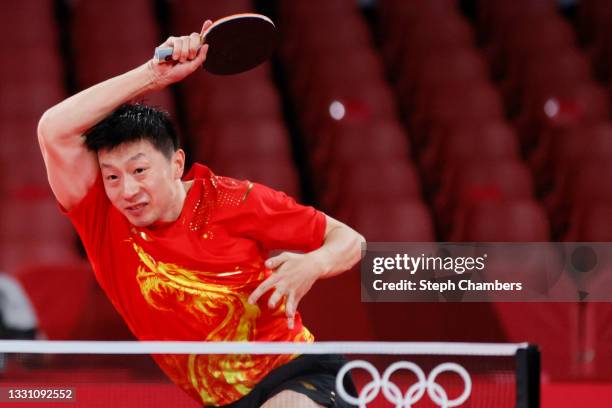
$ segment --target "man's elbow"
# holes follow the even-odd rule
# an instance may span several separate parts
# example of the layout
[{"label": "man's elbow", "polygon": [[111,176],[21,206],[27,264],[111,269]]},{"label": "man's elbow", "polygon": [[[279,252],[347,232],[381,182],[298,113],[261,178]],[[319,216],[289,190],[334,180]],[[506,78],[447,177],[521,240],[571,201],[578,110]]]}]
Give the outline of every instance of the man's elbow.
[{"label": "man's elbow", "polygon": [[355,236],[355,238],[357,242],[357,246],[360,251],[365,250],[367,243],[367,242],[364,236],[359,233],[355,231],[356,238]]},{"label": "man's elbow", "polygon": [[52,119],[48,109],[41,117],[38,123],[37,128],[37,134],[38,140],[41,146],[44,146],[48,144],[53,134],[52,127]]},{"label": "man's elbow", "polygon": [[353,259],[355,264],[362,259],[362,255],[366,248],[366,241],[365,237],[354,230],[352,230],[353,236],[353,251],[354,255]]}]

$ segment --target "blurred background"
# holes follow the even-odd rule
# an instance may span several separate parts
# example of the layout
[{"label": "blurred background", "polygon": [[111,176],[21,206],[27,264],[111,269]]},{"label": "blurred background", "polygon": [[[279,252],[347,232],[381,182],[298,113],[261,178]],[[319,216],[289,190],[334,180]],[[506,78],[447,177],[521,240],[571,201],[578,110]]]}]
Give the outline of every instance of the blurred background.
[{"label": "blurred background", "polygon": [[[351,225],[371,241],[541,242],[566,241],[612,241],[612,131],[610,103],[612,79],[612,8],[607,0],[562,1],[558,0],[225,0],[1,0],[3,50],[0,89],[0,285],[1,337],[9,338],[90,339],[128,339],[132,338],[95,282],[71,226],[61,214],[50,192],[36,138],[36,123],[45,110],[73,93],[146,62],[166,36],[199,31],[205,18],[215,19],[238,12],[260,12],[273,18],[280,30],[279,50],[268,64],[238,76],[220,77],[201,71],[174,87],[138,100],[165,108],[176,121],[190,162],[203,162],[217,174],[258,181],[285,192]],[[437,303],[360,303],[360,274],[356,271],[317,284],[300,306],[306,324],[319,340],[527,341],[539,343],[543,354],[544,383],[600,384],[612,380],[612,306],[605,303]]]}]

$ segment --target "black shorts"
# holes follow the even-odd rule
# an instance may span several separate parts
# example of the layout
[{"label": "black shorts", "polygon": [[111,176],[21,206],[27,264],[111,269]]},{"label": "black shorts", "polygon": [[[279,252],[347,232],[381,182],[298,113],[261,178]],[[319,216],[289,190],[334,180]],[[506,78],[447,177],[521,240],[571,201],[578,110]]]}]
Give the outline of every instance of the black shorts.
[{"label": "black shorts", "polygon": [[[273,370],[248,394],[239,400],[222,408],[258,408],[275,395],[286,390],[294,391],[305,395],[315,402],[325,407],[336,408],[354,408],[338,396],[335,387],[336,376],[339,370],[348,361],[341,355],[301,355],[288,363]],[[344,379],[345,391],[354,396],[358,395],[349,372]]]}]

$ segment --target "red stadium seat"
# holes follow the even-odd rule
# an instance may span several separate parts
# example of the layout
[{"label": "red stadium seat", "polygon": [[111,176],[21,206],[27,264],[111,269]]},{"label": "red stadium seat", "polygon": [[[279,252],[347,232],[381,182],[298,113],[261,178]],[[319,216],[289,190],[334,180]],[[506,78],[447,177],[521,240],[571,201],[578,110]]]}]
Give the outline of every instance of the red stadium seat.
[{"label": "red stadium seat", "polygon": [[335,214],[349,214],[358,201],[366,201],[391,202],[395,201],[420,199],[421,195],[420,186],[416,171],[410,162],[403,160],[357,163],[345,163],[339,171],[333,180],[329,180],[321,197],[321,203],[324,209]]},{"label": "red stadium seat", "polygon": [[353,14],[358,10],[355,2],[348,0],[330,0],[317,5],[317,7],[312,7],[312,2],[305,0],[296,0],[289,2],[279,2],[279,16],[282,22],[294,22],[301,19],[306,15],[313,15],[317,16],[322,15],[330,15],[340,17]]},{"label": "red stadium seat", "polygon": [[435,198],[435,208],[441,232],[447,235],[459,210],[480,203],[503,203],[508,201],[525,200],[533,199],[533,184],[528,168],[522,163],[518,161],[509,161],[501,162],[495,160],[491,162],[477,162],[457,163],[448,170],[443,176],[440,190]]},{"label": "red stadium seat", "polygon": [[173,2],[169,3],[171,7],[171,22],[174,32],[183,32],[188,33],[194,31],[199,31],[203,23],[203,18],[208,18],[214,21],[218,19],[232,14],[250,12],[254,12],[252,1],[248,0],[216,1],[209,1],[203,2],[200,0],[182,0],[179,2]]},{"label": "red stadium seat", "polygon": [[381,121],[367,124],[340,125],[324,129],[320,133],[310,146],[311,153],[310,155],[312,167],[315,174],[323,178],[329,178],[331,169],[339,164],[350,163],[374,162],[388,160],[402,159],[407,160],[409,156],[409,145],[407,137],[400,124],[395,121]]},{"label": "red stadium seat", "polygon": [[318,60],[313,58],[322,50],[327,54],[336,50],[349,49],[356,45],[371,45],[373,42],[365,22],[359,14],[355,13],[339,18],[333,15],[323,19],[319,16],[309,24],[303,25],[300,30],[291,26],[284,30],[286,34],[281,47],[281,58],[290,71],[297,70],[303,65],[316,64]]},{"label": "red stadium seat", "polygon": [[603,88],[592,82],[584,82],[580,83],[568,83],[557,85],[544,83],[542,88],[532,88],[526,97],[521,114],[516,120],[523,146],[528,149],[538,144],[539,136],[546,128],[564,128],[584,124],[601,122],[608,118],[610,110],[608,96]]},{"label": "red stadium seat", "polygon": [[83,262],[61,262],[53,264],[41,263],[18,268],[10,274],[20,282],[34,308],[39,325],[38,330],[47,338],[51,340],[66,340],[74,338],[79,320],[83,318],[83,314],[91,315],[92,311],[85,311],[84,307],[88,302],[88,298],[95,286],[95,279],[90,267]]},{"label": "red stadium seat", "polygon": [[271,83],[263,81],[254,81],[242,88],[211,90],[193,94],[188,97],[188,117],[190,125],[196,129],[203,123],[209,122],[214,123],[225,123],[240,120],[269,120],[274,121],[280,119],[280,102],[278,93]]},{"label": "red stadium seat", "polygon": [[[127,3],[117,0],[113,0],[102,3],[98,2],[79,1],[72,4],[71,33],[70,39],[75,59],[77,84],[80,89],[86,88],[139,66],[150,59],[154,48],[161,42],[152,4],[145,0],[140,0]],[[144,97],[150,104],[158,106],[174,114],[174,102],[167,90]],[[113,57],[109,58],[102,50],[112,50]],[[191,31],[199,30],[195,26]]]},{"label": "red stadium seat", "polygon": [[[348,144],[351,138],[357,143],[375,143],[379,135],[384,134],[383,138],[393,139],[397,140],[399,144],[398,148],[408,147],[404,144],[408,141],[407,132],[398,120],[387,120],[371,121],[367,123],[360,123],[357,121],[348,121],[338,120],[322,128],[315,134],[309,135],[305,138],[308,143],[307,148],[310,152],[326,151],[329,149],[336,150],[335,145],[336,141],[342,144],[344,139]],[[400,139],[405,140],[400,143]]]},{"label": "red stadium seat", "polygon": [[550,191],[555,181],[563,180],[567,172],[575,171],[582,163],[594,160],[604,161],[612,158],[612,125],[607,122],[580,125],[562,130],[545,132],[538,149],[531,155],[531,163],[539,188],[544,191]]},{"label": "red stadium seat", "polygon": [[520,19],[527,19],[544,18],[553,16],[557,16],[557,5],[555,0],[482,0],[478,2],[478,26],[481,37],[490,40],[497,40],[497,35],[507,30],[512,29],[512,24]]},{"label": "red stadium seat", "polygon": [[297,106],[302,106],[317,89],[326,89],[335,86],[339,83],[350,83],[355,84],[383,77],[384,72],[380,58],[374,49],[365,45],[358,45],[350,48],[330,49],[313,49],[313,57],[317,62],[310,62],[295,67],[291,72],[290,82],[291,94]]},{"label": "red stadium seat", "polygon": [[480,54],[472,48],[456,48],[440,53],[436,52],[426,55],[410,64],[404,71],[400,72],[396,87],[405,110],[412,111],[416,100],[423,99],[423,95],[429,93],[433,90],[461,82],[484,82],[488,77],[488,67]]},{"label": "red stadium seat", "polygon": [[[54,10],[55,2],[52,0],[42,0],[40,1],[30,0],[15,2],[0,2],[0,13],[3,17],[3,22],[0,26],[0,34],[5,38],[12,38],[17,32],[21,32],[20,41],[6,41],[5,48],[7,55],[13,56],[14,52],[18,53],[29,48],[44,47],[57,47],[57,41],[59,36],[58,27],[55,20]],[[28,27],[28,31],[23,29],[24,25]]]},{"label": "red stadium seat", "polygon": [[[90,57],[95,60],[102,61],[107,60],[98,48],[114,46],[112,51],[122,53],[130,51],[138,54],[147,53],[150,58],[153,50],[148,47],[154,47],[162,43],[158,29],[148,7],[131,11],[139,15],[130,17],[119,13],[124,9],[116,10],[120,5],[116,3],[103,13],[94,11],[91,15],[76,13],[72,29],[74,51],[77,55]],[[109,24],[113,24],[113,30],[106,29]],[[76,60],[80,63],[86,63],[91,62],[84,60]],[[82,37],[85,32],[90,34],[85,38]],[[192,31],[196,31],[199,27],[195,27]],[[109,12],[114,9],[114,13]],[[125,57],[131,57],[126,54]]]},{"label": "red stadium seat", "polygon": [[[588,350],[593,355],[592,359],[588,359],[588,371],[586,376],[597,379],[606,379],[611,377],[612,373],[610,367],[607,363],[612,357],[609,347],[611,336],[609,321],[612,317],[612,309],[609,303],[600,302],[602,303],[591,303],[587,309],[587,314],[586,318],[591,324],[592,330],[589,331],[589,335],[587,339],[587,346]],[[598,287],[601,290],[609,287],[610,282],[609,277],[612,275],[608,269],[605,282],[594,282],[594,286]]]},{"label": "red stadium seat", "polygon": [[564,241],[575,242],[612,242],[612,203],[595,203],[592,206],[587,204],[573,214],[570,218],[567,234],[563,237]]},{"label": "red stadium seat", "polygon": [[455,163],[464,163],[482,161],[511,161],[519,159],[519,148],[518,139],[513,129],[502,121],[490,121],[492,122],[474,123],[469,122],[450,126],[443,131],[436,132],[432,137],[432,141],[420,157],[420,163],[428,189],[435,191],[440,182],[440,178],[445,171],[453,167]]},{"label": "red stadium seat", "polygon": [[[315,284],[300,303],[299,310],[305,326],[315,334],[317,341],[339,341],[374,340],[375,333],[369,312],[371,305],[361,301],[361,282],[359,270],[355,268],[331,279],[322,279]],[[342,330],[338,330],[338,321],[345,321]],[[321,316],[329,317],[322,320]]]},{"label": "red stadium seat", "polygon": [[142,64],[151,58],[151,50],[158,44],[155,42],[151,42],[147,44],[134,44],[123,47],[115,47],[116,54],[122,58],[112,59],[100,58],[97,52],[89,51],[82,53],[76,53],[76,69],[76,77],[80,89],[85,89],[109,78],[126,72]]},{"label": "red stadium seat", "polygon": [[53,264],[71,262],[80,260],[76,250],[76,239],[68,242],[61,240],[51,240],[46,237],[43,241],[0,242],[0,269],[10,271],[35,264]]},{"label": "red stadium seat", "polygon": [[461,121],[498,120],[503,118],[503,106],[496,88],[488,82],[480,82],[476,83],[462,83],[438,89],[434,93],[423,95],[422,99],[416,101],[416,109],[410,119],[412,132],[419,147],[425,141],[427,136],[434,126],[444,124],[451,126],[453,122]]},{"label": "red stadium seat", "polygon": [[387,84],[380,78],[373,78],[372,80],[358,84],[354,83],[336,83],[330,88],[317,90],[306,103],[304,109],[300,114],[300,118],[303,130],[307,133],[314,133],[336,121],[348,123],[362,123],[375,122],[381,120],[395,120],[397,116],[395,100]]},{"label": "red stadium seat", "polygon": [[82,313],[75,328],[72,332],[72,337],[76,340],[135,340],[135,338],[120,315],[115,309],[101,288],[96,283],[88,294],[87,301],[83,308],[84,313]]},{"label": "red stadium seat", "polygon": [[551,49],[571,48],[575,46],[575,37],[573,31],[567,22],[559,16],[554,17],[536,18],[523,20],[519,19],[511,23],[510,28],[504,37],[499,39],[499,42],[492,46],[489,52],[493,64],[492,68],[495,78],[503,77],[509,64],[513,63],[536,53]]},{"label": "red stadium seat", "polygon": [[612,9],[610,9],[609,4],[606,0],[587,0],[580,3],[578,10],[578,32],[582,43],[590,44],[598,40],[599,37],[612,19]]},{"label": "red stadium seat", "polygon": [[211,170],[216,174],[263,184],[271,188],[284,192],[288,195],[297,199],[300,197],[300,188],[298,175],[294,165],[291,161],[271,160],[250,160],[246,158],[239,160],[225,161],[219,163]]},{"label": "red stadium seat", "polygon": [[[41,335],[50,340],[121,340],[133,338],[125,324],[95,281],[94,275],[89,264],[82,260],[74,260],[48,264],[42,263],[18,267],[9,274],[20,282],[35,310],[38,323],[37,328]],[[58,293],[70,293],[72,296],[58,296]]]},{"label": "red stadium seat", "polygon": [[[552,381],[574,379],[578,376],[577,370],[579,363],[576,336],[584,329],[580,328],[579,308],[576,303],[560,302],[543,302],[496,302],[492,304],[497,315],[497,321],[501,324],[506,335],[506,341],[517,342],[525,341],[535,344],[542,350],[542,375]],[[525,267],[517,261],[518,265],[512,268],[515,271]],[[572,283],[565,280],[561,284],[567,287]]]},{"label": "red stadium seat", "polygon": [[431,215],[429,210],[423,202],[416,200],[403,200],[388,202],[380,200],[376,201],[363,201],[356,206],[346,220],[370,242],[430,242],[435,241],[435,232]]},{"label": "red stadium seat", "polygon": [[45,78],[38,80],[33,79],[16,82],[6,81],[2,84],[2,96],[0,99],[0,122],[5,123],[8,121],[21,122],[32,124],[35,130],[35,125],[46,110],[60,101],[65,98],[65,91],[63,85],[59,79],[53,79]]},{"label": "red stadium seat", "polygon": [[459,4],[459,0],[415,0],[408,2],[401,0],[381,0],[377,3],[379,11],[378,16],[379,20],[379,24],[383,30],[388,26],[397,23],[411,23],[426,16],[436,15],[458,11]]},{"label": "red stadium seat", "polygon": [[537,50],[524,61],[518,61],[510,67],[507,77],[502,85],[505,97],[507,109],[511,114],[517,112],[519,103],[523,100],[523,95],[527,93],[533,88],[545,83],[556,84],[585,82],[591,75],[589,62],[581,52],[573,48],[563,48],[548,50]]},{"label": "red stadium seat", "polygon": [[[73,240],[75,236],[73,229],[68,219],[60,213],[57,202],[52,198],[41,199],[35,198],[29,199],[21,199],[5,200],[1,202],[0,207],[2,209],[0,217],[0,239],[7,241],[21,242],[34,241],[54,240],[66,242]],[[23,223],[27,220],[26,224]]]},{"label": "red stadium seat", "polygon": [[236,93],[243,89],[254,86],[258,86],[262,82],[267,82],[272,79],[271,64],[268,60],[255,68],[238,75],[221,76],[212,74],[204,70],[187,77],[181,83],[182,92],[188,100],[200,98],[203,93],[210,93],[214,95],[224,92]]},{"label": "red stadium seat", "polygon": [[[610,55],[612,51],[612,29],[610,29],[610,19],[601,26],[593,44],[588,49],[593,61],[594,70],[598,78],[603,81],[609,83],[612,76],[612,58]],[[602,18],[604,18],[608,12],[602,13]]]},{"label": "red stadium seat", "polygon": [[33,81],[37,83],[48,82],[61,84],[63,77],[63,66],[60,54],[56,48],[57,44],[49,40],[50,44],[39,44],[30,48],[19,50],[12,52],[7,50],[13,57],[21,62],[18,66],[14,64],[0,64],[0,75],[5,78],[10,77],[12,82],[19,84]]},{"label": "red stadium seat", "polygon": [[598,204],[612,204],[612,188],[607,181],[612,178],[612,165],[608,159],[600,160],[593,160],[581,163],[575,169],[568,169],[564,178],[557,183],[555,189],[546,197],[545,204],[550,214],[553,231],[556,236],[562,236],[566,233],[569,221],[573,214],[580,214],[583,209]]},{"label": "red stadium seat", "polygon": [[[72,5],[72,24],[71,31],[74,48],[79,54],[88,51],[100,61],[104,60],[104,54],[100,53],[99,47],[112,45],[116,56],[117,50],[132,48],[136,51],[138,45],[154,46],[159,44],[159,34],[155,20],[153,7],[150,2],[143,0],[133,1],[126,3],[119,0],[111,0],[104,2],[79,1]],[[112,31],[108,29],[109,25],[113,27]],[[192,31],[198,30],[195,26]]]},{"label": "red stadium seat", "polygon": [[[146,12],[152,15],[152,8],[150,3],[146,0],[136,0],[129,2],[129,4],[122,5],[122,2],[118,0],[111,0],[103,2],[76,2],[71,6],[73,7],[72,12],[86,18],[90,18],[98,16],[105,19],[107,15],[111,18],[121,18],[122,16],[137,17],[141,13]],[[104,12],[106,12],[106,16],[101,16]],[[184,1],[184,3],[188,3],[188,1]]]},{"label": "red stadium seat", "polygon": [[[51,194],[44,163],[36,137],[36,122],[30,123],[21,123],[0,125],[0,141],[3,147],[0,151],[0,183],[3,193],[3,200],[11,200],[23,198],[41,197],[50,198]],[[28,157],[28,160],[19,160],[20,157]]]},{"label": "red stadium seat", "polygon": [[515,200],[502,203],[485,203],[468,206],[462,210],[456,219],[451,237],[451,241],[476,242],[546,242],[550,240],[549,225],[546,213],[543,208],[533,200]]},{"label": "red stadium seat", "polygon": [[283,161],[291,161],[291,148],[288,134],[282,122],[266,120],[247,120],[224,124],[214,127],[209,127],[209,131],[203,131],[203,133],[215,133],[213,134],[201,134],[202,144],[197,140],[192,141],[195,147],[194,158],[198,161],[210,163],[213,167],[217,164],[221,164],[225,161],[234,161],[258,159],[268,161],[278,160]]},{"label": "red stadium seat", "polygon": [[[468,22],[462,16],[453,14],[449,16],[441,16],[433,20],[418,20],[414,24],[401,25],[399,33],[393,33],[387,42],[383,44],[383,52],[385,63],[389,70],[391,78],[396,78],[398,74],[409,67],[412,60],[418,60],[421,55],[428,53],[430,49],[446,50],[464,48],[474,44],[474,33]],[[431,27],[437,27],[433,31]]]}]

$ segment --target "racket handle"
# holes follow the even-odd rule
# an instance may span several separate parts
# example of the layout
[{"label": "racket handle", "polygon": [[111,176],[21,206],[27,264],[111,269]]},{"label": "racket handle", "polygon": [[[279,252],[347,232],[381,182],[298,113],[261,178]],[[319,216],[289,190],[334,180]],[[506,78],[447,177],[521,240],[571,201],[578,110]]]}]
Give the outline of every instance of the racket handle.
[{"label": "racket handle", "polygon": [[173,52],[173,48],[171,47],[166,47],[160,46],[156,48],[155,47],[154,59],[159,62],[163,61],[167,61],[171,59],[172,57]]}]

